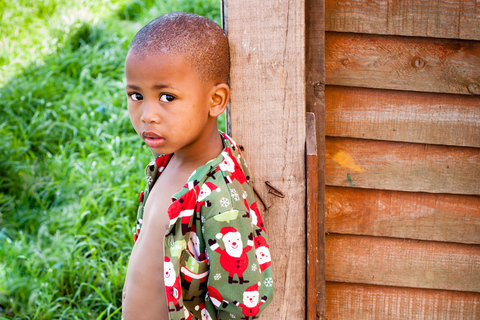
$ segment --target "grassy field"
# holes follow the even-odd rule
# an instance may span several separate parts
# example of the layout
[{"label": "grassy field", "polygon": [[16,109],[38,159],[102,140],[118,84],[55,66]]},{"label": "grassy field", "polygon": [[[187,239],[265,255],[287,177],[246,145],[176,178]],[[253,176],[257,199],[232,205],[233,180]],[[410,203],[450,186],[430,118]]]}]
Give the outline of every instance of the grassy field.
[{"label": "grassy field", "polygon": [[123,62],[129,42],[139,28],[154,17],[169,11],[186,11],[203,15],[220,22],[219,0],[188,1],[174,0],[9,0],[0,0],[0,261],[0,319],[119,319],[121,312],[121,291],[129,255],[133,244],[132,229],[136,213],[138,195],[145,185],[142,172],[151,155],[132,129],[128,117],[124,87]]}]

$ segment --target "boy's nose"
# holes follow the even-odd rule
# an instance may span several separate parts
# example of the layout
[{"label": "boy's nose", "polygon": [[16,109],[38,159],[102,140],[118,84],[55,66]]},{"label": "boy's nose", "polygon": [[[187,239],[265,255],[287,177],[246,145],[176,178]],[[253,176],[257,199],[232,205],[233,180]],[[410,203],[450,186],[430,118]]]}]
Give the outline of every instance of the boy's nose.
[{"label": "boy's nose", "polygon": [[158,106],[155,105],[157,104],[153,102],[149,102],[145,101],[144,104],[143,112],[142,114],[141,121],[145,123],[160,123],[161,118],[158,112]]}]

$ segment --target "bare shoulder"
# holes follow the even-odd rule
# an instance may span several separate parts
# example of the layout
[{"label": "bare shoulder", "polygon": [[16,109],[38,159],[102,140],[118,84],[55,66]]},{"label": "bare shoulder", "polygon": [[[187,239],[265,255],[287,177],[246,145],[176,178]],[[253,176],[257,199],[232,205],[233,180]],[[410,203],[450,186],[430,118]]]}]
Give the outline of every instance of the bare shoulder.
[{"label": "bare shoulder", "polygon": [[164,277],[164,257],[163,253],[164,235],[169,225],[168,207],[172,202],[172,196],[183,186],[189,174],[182,174],[174,170],[168,170],[168,165],[164,172],[159,176],[146,200],[141,231],[132,251],[126,277],[124,290],[123,311],[125,320],[132,319],[164,319],[168,317]]}]

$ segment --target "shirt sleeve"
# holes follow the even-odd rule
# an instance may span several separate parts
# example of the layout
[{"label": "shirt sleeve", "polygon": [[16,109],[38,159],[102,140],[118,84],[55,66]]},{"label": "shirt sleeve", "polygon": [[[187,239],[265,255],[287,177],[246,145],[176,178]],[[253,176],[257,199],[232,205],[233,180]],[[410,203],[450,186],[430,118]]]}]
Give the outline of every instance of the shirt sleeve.
[{"label": "shirt sleeve", "polygon": [[273,283],[271,269],[271,259],[267,236],[262,222],[260,226],[257,215],[251,210],[247,211],[230,210],[211,217],[204,221],[204,239],[210,266],[210,271],[208,281],[208,298],[213,304],[218,319],[225,319],[251,317],[259,316],[273,298]]}]

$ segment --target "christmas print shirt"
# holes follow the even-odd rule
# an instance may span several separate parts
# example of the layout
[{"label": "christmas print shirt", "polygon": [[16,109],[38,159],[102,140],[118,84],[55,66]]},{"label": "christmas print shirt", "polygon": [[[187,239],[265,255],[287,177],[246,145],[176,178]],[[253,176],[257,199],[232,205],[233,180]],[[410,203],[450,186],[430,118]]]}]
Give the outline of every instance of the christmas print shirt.
[{"label": "christmas print shirt", "polygon": [[[192,319],[211,320],[243,319],[247,320],[256,319],[273,298],[273,284],[270,252],[265,228],[254,197],[247,166],[235,142],[224,133],[220,133],[225,147],[220,155],[192,173],[188,181],[174,196],[168,210],[170,225],[164,237],[164,276],[170,320],[188,320]],[[163,155],[158,157],[146,167],[147,187],[141,194],[136,229],[134,235],[135,242],[141,230],[144,206],[156,180],[168,164],[172,155]]]}]

